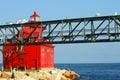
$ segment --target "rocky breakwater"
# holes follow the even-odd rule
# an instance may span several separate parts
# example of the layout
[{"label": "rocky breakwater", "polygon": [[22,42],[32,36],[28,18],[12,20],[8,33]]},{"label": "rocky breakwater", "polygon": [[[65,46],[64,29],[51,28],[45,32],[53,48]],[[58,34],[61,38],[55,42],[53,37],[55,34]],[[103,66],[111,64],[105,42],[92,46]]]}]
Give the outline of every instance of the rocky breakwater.
[{"label": "rocky breakwater", "polygon": [[34,70],[30,71],[30,70],[23,71],[17,70],[13,70],[12,72],[4,71],[0,71],[0,80],[75,80],[76,78],[80,78],[80,75],[73,71],[69,69],[62,70],[55,68],[51,68],[53,69],[46,69]]}]

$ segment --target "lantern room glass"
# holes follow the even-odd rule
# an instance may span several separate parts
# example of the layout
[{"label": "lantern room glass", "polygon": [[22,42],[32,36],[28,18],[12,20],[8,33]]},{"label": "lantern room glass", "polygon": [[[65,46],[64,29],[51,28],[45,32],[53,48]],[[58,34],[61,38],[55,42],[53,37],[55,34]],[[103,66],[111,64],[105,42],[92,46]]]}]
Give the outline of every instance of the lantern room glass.
[{"label": "lantern room glass", "polygon": [[30,17],[30,20],[33,21],[40,21],[40,17],[39,16],[33,17],[34,16]]}]

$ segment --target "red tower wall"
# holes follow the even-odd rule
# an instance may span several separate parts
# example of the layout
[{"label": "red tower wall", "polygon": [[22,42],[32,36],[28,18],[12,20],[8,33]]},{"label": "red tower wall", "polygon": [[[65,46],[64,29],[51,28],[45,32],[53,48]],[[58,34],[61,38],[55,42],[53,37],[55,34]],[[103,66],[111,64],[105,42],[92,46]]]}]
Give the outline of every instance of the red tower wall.
[{"label": "red tower wall", "polygon": [[[28,69],[37,68],[35,69],[42,68],[49,68],[54,67],[54,47],[53,45],[49,45],[45,44],[47,45],[37,45],[23,46],[23,47],[21,52],[16,52],[17,47],[13,46],[4,46],[3,48],[4,52],[6,50],[6,52],[2,53],[5,54],[6,54],[6,56],[4,55],[3,59],[4,68],[8,68],[12,67],[13,68],[17,68],[26,67]],[[7,51],[8,50],[10,50],[10,52]]]}]

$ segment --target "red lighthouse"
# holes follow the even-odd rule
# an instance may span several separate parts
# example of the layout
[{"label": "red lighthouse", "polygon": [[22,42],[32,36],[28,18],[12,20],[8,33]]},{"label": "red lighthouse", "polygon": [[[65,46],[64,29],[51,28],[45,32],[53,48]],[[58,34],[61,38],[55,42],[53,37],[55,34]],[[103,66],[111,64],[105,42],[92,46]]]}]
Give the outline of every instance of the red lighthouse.
[{"label": "red lighthouse", "polygon": [[[54,67],[54,46],[51,44],[44,44],[40,45],[31,45],[15,46],[3,46],[3,66],[5,69],[10,68],[24,68],[24,67],[28,69],[33,69],[46,68],[50,68]],[[31,31],[33,31],[35,27],[34,26],[30,27],[31,26],[25,26],[24,28],[23,26],[23,30],[22,28],[17,35],[18,39],[21,34],[22,31],[24,38],[28,38]],[[43,25],[39,25],[32,34],[32,37],[37,37],[39,34],[40,36],[36,41],[36,42],[40,42],[42,38],[42,34],[40,34],[41,29],[44,30],[45,30],[45,27]],[[31,17],[30,15],[30,18],[29,23],[36,22],[40,22],[40,17],[35,11]]]}]

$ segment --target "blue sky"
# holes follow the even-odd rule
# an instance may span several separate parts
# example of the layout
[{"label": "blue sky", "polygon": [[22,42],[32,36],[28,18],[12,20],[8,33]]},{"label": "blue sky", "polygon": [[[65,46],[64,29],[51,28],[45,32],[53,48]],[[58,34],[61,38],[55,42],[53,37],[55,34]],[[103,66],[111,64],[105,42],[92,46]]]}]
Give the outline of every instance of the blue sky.
[{"label": "blue sky", "polygon": [[[109,15],[113,15],[116,11],[119,15],[120,14],[120,10],[119,3],[120,5],[120,0],[9,0],[2,0],[0,3],[0,24],[5,24],[5,22],[10,21],[14,23],[18,20],[21,19],[25,19],[29,20],[29,16],[35,11],[41,16],[41,19],[42,21],[47,20],[52,20],[68,18],[73,18],[88,17],[92,16],[91,17],[95,16],[96,13],[99,13],[104,16]],[[120,47],[120,43],[90,43],[86,44],[63,44],[55,45],[55,63],[111,63],[115,62],[116,63],[120,63],[120,52],[119,54]],[[0,53],[0,63],[1,61],[2,56]]]}]

